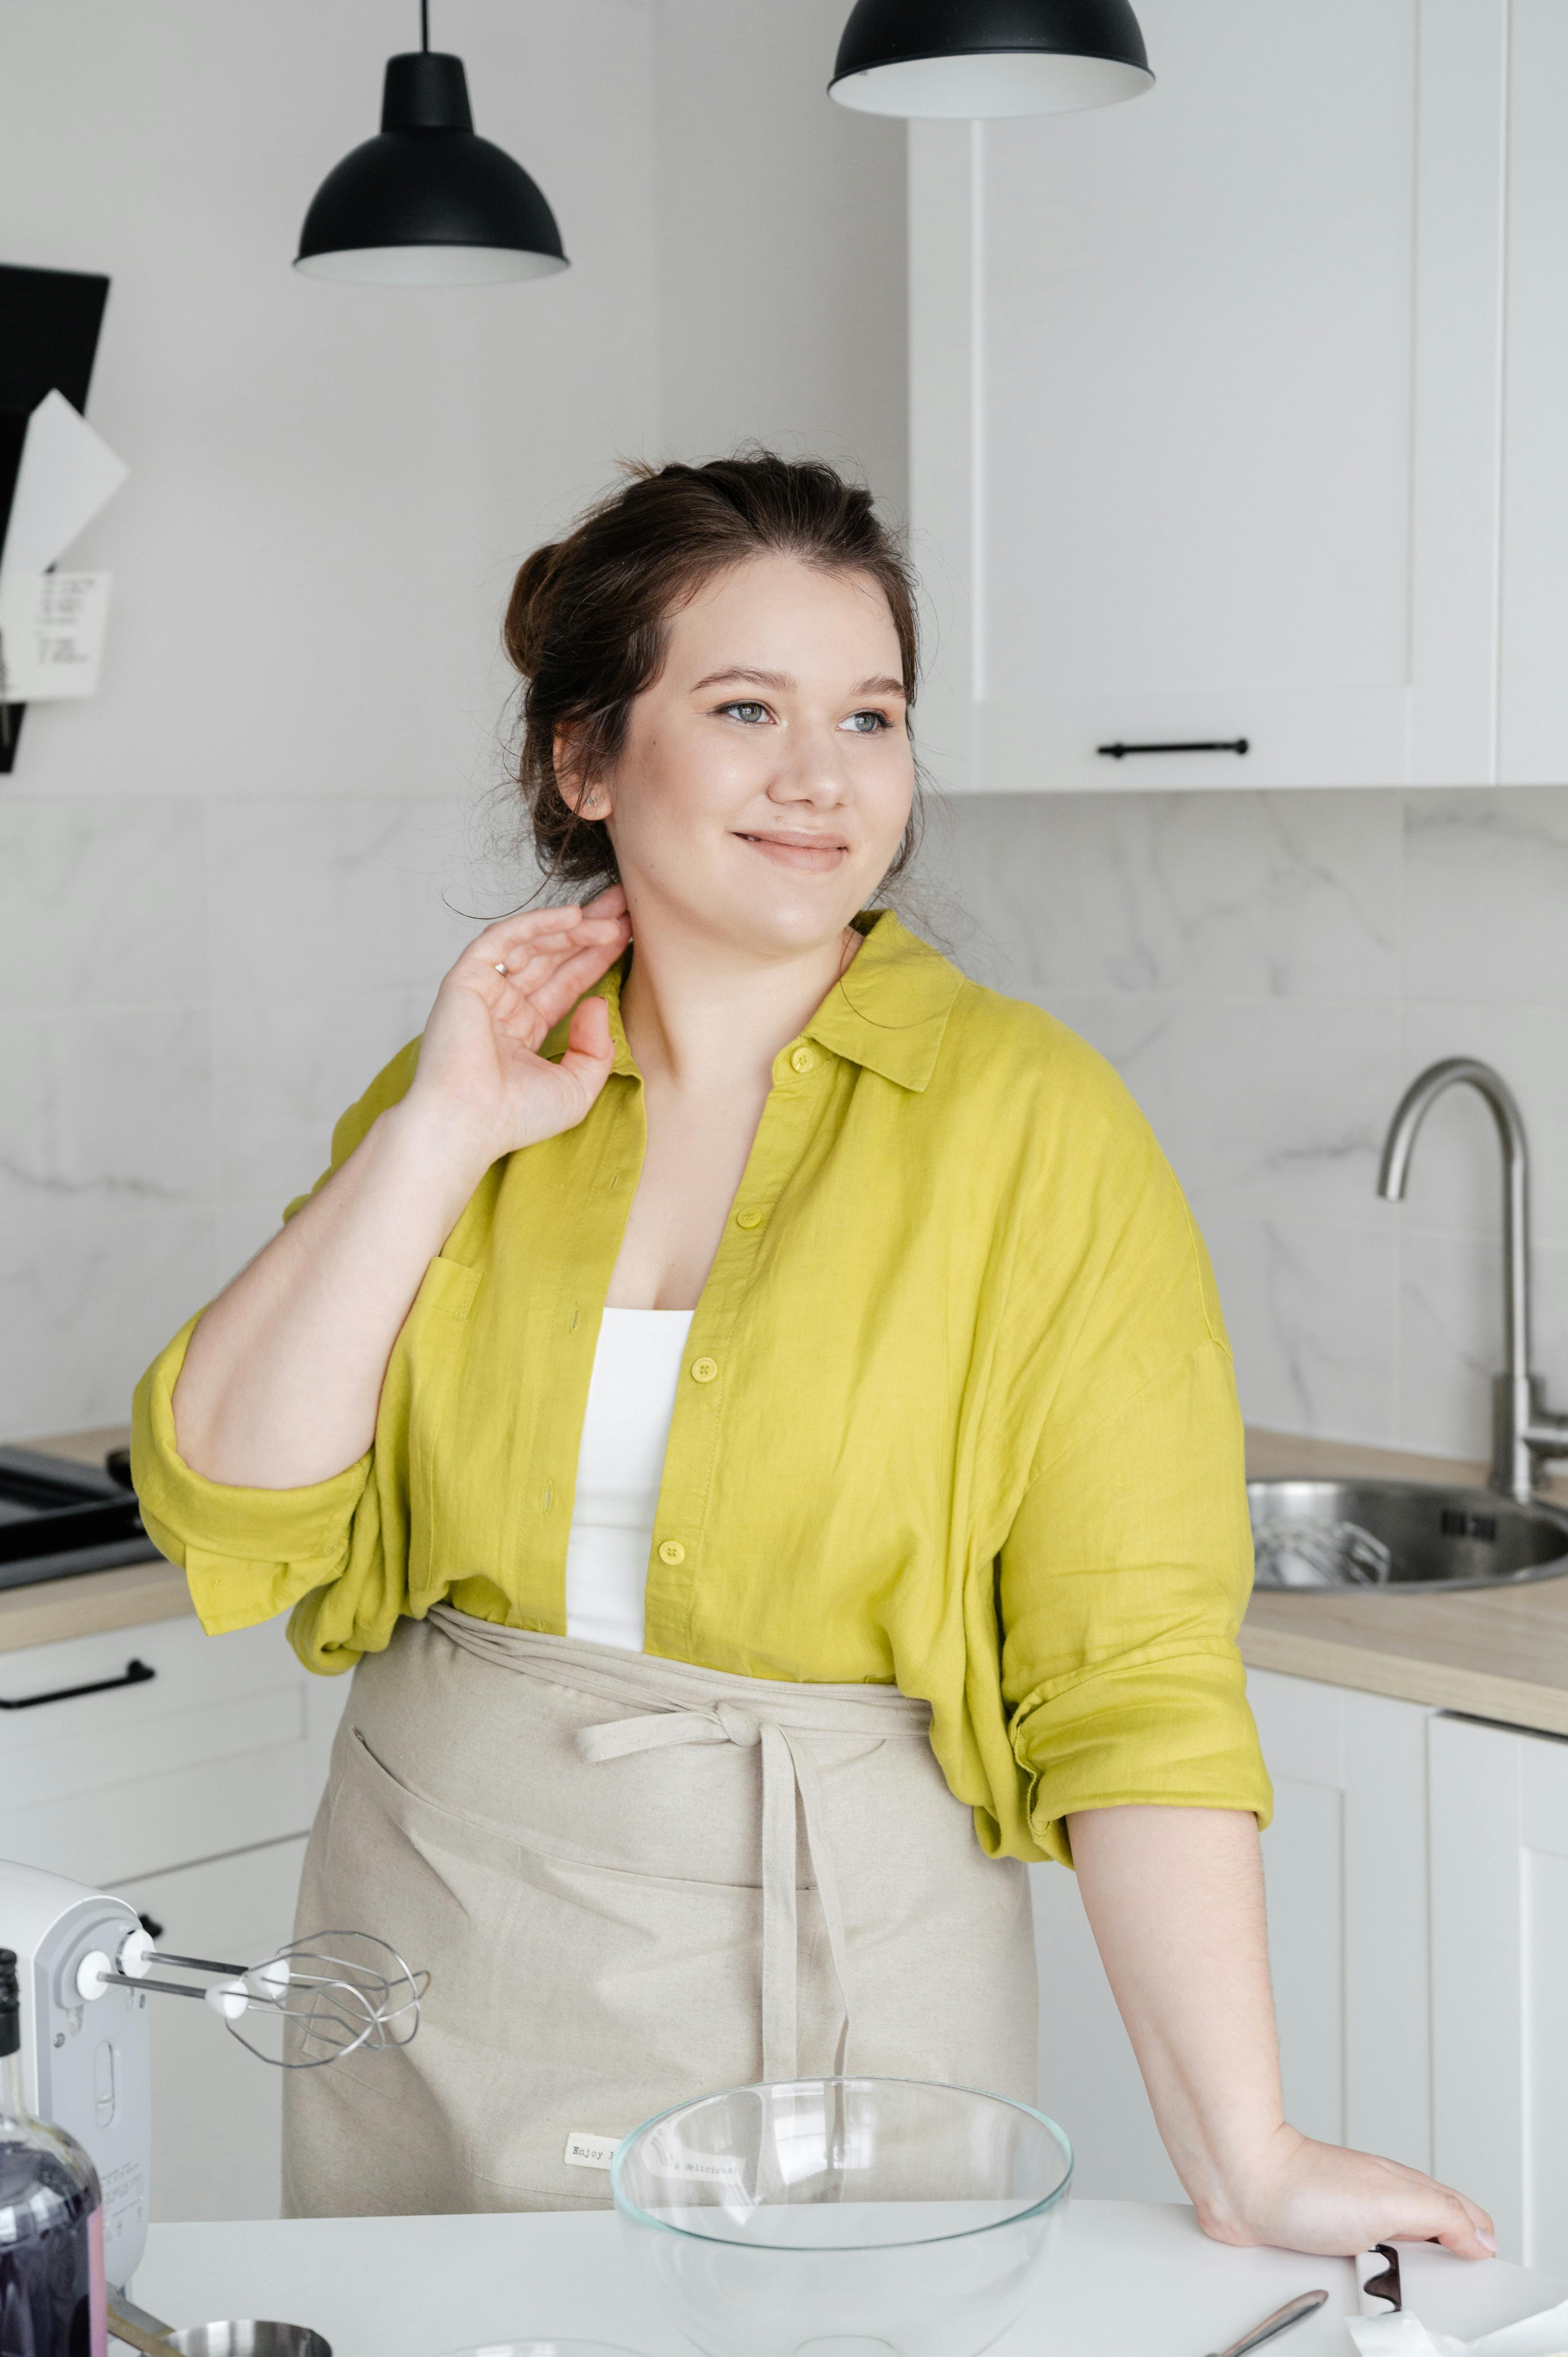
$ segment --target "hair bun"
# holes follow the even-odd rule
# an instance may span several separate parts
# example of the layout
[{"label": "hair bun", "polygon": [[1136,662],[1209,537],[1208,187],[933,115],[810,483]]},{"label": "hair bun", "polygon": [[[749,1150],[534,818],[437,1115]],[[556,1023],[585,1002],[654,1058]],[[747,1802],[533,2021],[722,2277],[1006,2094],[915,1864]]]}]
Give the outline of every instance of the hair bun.
[{"label": "hair bun", "polygon": [[554,619],[563,560],[567,552],[565,544],[547,544],[534,550],[522,564],[515,578],[503,625],[503,643],[511,662],[526,679],[536,673]]}]

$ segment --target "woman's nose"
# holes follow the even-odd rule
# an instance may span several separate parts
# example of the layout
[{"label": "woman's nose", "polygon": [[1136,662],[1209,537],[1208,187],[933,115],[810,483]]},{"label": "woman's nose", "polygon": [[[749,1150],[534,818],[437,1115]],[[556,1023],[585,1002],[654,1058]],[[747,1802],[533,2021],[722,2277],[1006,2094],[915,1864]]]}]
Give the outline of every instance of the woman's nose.
[{"label": "woman's nose", "polygon": [[806,802],[815,805],[831,805],[848,799],[849,791],[837,734],[831,728],[799,732],[787,746],[786,756],[769,790],[774,798],[790,802]]}]

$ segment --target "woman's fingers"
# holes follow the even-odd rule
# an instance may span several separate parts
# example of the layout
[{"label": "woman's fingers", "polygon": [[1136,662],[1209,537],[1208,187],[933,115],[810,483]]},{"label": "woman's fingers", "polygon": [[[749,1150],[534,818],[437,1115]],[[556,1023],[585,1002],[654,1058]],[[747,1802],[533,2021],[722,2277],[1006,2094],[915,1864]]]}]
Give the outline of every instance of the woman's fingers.
[{"label": "woman's fingers", "polygon": [[585,972],[587,978],[564,994],[555,989],[545,1028],[622,952],[628,936],[625,920],[612,915],[600,919],[580,919],[545,930],[536,923],[523,930],[512,922],[486,929],[461,956],[447,980],[478,991],[496,1016],[508,1021],[523,1007],[539,1011],[541,990],[569,963],[574,974]]},{"label": "woman's fingers", "polygon": [[612,909],[589,914],[575,904],[521,911],[488,925],[469,944],[461,960],[512,968],[530,955],[550,946],[564,946],[568,939],[618,922],[618,912]]},{"label": "woman's fingers", "polygon": [[528,1003],[548,1030],[597,982],[620,954],[625,943],[624,932],[605,942],[586,942],[575,947],[548,971],[542,973],[527,985]]},{"label": "woman's fingers", "polygon": [[573,1015],[566,1049],[560,1060],[559,1070],[563,1077],[575,1082],[583,1092],[582,1118],[602,1090],[613,1066],[614,1057],[607,1006],[601,997],[581,999]]},{"label": "woman's fingers", "polygon": [[1497,2247],[1495,2232],[1488,2213],[1463,2195],[1445,2188],[1434,2188],[1444,2199],[1444,2213],[1432,2238],[1461,2257],[1475,2259],[1495,2255]]}]

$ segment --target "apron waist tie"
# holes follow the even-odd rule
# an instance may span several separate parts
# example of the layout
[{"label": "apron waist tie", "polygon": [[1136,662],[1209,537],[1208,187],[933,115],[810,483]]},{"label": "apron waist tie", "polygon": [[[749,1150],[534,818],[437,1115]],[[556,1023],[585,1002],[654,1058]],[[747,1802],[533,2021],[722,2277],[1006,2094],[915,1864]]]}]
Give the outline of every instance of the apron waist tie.
[{"label": "apron waist tie", "polygon": [[671,1709],[616,1720],[580,1730],[576,1739],[581,1757],[594,1764],[677,1746],[725,1743],[761,1749],[762,1782],[761,1892],[762,1905],[762,2073],[766,2083],[789,2082],[798,2076],[797,1856],[796,1796],[799,1792],[809,1863],[820,1897],[843,2015],[834,2069],[842,2076],[849,2068],[851,2007],[843,1921],[823,1818],[820,1781],[807,1747],[776,1721],[722,1700],[708,1707]]}]

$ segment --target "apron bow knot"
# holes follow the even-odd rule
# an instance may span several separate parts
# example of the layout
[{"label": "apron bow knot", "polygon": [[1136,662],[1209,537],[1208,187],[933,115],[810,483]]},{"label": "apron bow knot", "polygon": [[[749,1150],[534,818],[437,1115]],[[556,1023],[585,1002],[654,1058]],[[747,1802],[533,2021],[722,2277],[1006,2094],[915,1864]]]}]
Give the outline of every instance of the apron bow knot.
[{"label": "apron bow knot", "polygon": [[576,1739],[581,1758],[595,1765],[673,1746],[730,1743],[743,1749],[760,1748],[762,1776],[761,1895],[762,1904],[762,2074],[767,2082],[792,2082],[798,2071],[797,1803],[804,1824],[807,1861],[822,1905],[843,2016],[835,2061],[836,2074],[848,2071],[850,2002],[844,1928],[823,1818],[819,1778],[805,1737],[724,1699],[705,1707],[668,1708],[579,1729]]}]

